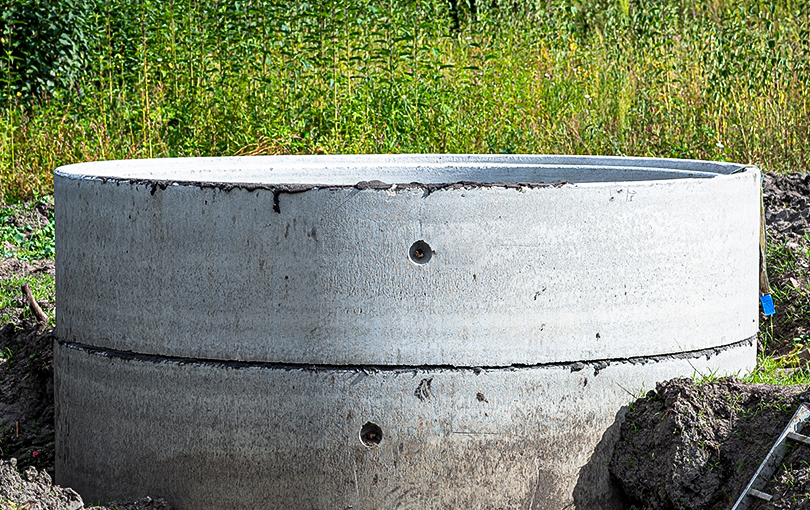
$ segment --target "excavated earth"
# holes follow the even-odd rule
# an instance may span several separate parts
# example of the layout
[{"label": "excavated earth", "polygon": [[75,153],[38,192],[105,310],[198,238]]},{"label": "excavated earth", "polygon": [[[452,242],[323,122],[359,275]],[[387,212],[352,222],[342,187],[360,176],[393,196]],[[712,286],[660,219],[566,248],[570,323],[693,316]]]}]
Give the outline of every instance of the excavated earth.
[{"label": "excavated earth", "polygon": [[[610,466],[611,475],[631,503],[626,509],[646,510],[727,509],[731,507],[801,402],[810,401],[810,387],[745,384],[733,378],[704,382],[682,379],[660,382],[655,389],[625,408]],[[84,503],[74,490],[51,485],[54,468],[54,422],[52,352],[53,337],[50,331],[33,322],[21,292],[17,303],[2,311],[18,318],[0,329],[0,510],[39,509],[147,510],[170,509],[168,502],[145,495],[140,501]],[[810,286],[810,265],[808,233],[810,229],[810,175],[777,176],[766,174],[764,178],[768,239],[790,263],[772,272],[771,283],[783,296],[774,318],[762,321],[760,349],[773,356],[790,354],[806,339],[810,344],[810,301],[806,295]],[[754,509],[810,509],[810,447],[791,449],[765,488],[775,497],[770,503],[756,502]],[[0,260],[0,281],[15,276],[54,272],[53,261],[23,262],[10,258]],[[40,221],[52,217],[45,204],[32,209],[22,207],[7,222]],[[56,303],[41,302],[42,309],[53,311]],[[39,218],[24,218],[25,214],[36,214]]]},{"label": "excavated earth", "polygon": [[[609,470],[635,505],[629,508],[649,510],[658,509],[728,509],[733,505],[800,404],[810,399],[810,390],[802,387],[742,383],[732,378],[709,383],[697,383],[689,379],[677,379],[657,384],[656,389],[632,404],[621,427],[621,438],[615,447]],[[753,508],[771,509],[810,508],[810,447],[801,447],[793,450],[784,461],[765,491],[775,496],[770,504],[759,502]]]}]

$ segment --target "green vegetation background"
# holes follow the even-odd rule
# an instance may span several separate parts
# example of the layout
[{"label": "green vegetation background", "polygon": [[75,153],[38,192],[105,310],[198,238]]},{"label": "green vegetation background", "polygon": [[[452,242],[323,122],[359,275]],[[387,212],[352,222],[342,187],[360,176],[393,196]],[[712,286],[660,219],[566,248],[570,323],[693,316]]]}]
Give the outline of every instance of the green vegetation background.
[{"label": "green vegetation background", "polygon": [[6,0],[0,8],[0,116],[0,203],[51,193],[53,168],[63,164],[100,159],[249,154],[411,152],[528,153],[565,153],[700,158],[754,163],[769,171],[790,172],[806,168],[810,138],[810,36],[810,5],[807,1],[709,0],[545,0],[532,3],[497,0],[337,0],[316,2],[157,0]]}]

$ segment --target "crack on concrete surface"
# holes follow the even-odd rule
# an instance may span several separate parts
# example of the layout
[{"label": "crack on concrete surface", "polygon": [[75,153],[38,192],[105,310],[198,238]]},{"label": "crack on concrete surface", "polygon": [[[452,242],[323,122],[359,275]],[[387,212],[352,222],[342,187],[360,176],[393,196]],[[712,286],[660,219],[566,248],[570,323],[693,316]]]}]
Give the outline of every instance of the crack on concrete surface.
[{"label": "crack on concrete surface", "polygon": [[249,368],[309,371],[341,371],[361,374],[365,377],[380,372],[417,372],[438,370],[451,371],[472,371],[478,374],[488,371],[509,371],[531,369],[561,368],[576,372],[587,368],[594,370],[594,377],[609,366],[622,364],[641,365],[672,360],[692,360],[704,357],[708,359],[725,351],[753,345],[756,340],[756,336],[726,345],[684,352],[656,355],[595,360],[552,362],[532,364],[515,364],[500,366],[468,366],[447,364],[429,365],[387,365],[371,364],[361,365],[343,364],[282,363],[274,362],[222,360],[187,357],[145,354],[98,347],[62,339],[54,334],[60,346],[108,358],[165,364],[207,366],[220,368],[243,369]]},{"label": "crack on concrete surface", "polygon": [[154,195],[157,189],[164,191],[170,186],[198,187],[202,189],[216,189],[220,191],[227,192],[237,189],[252,192],[258,190],[269,191],[273,193],[273,209],[276,213],[280,213],[279,197],[283,194],[295,194],[313,190],[334,190],[349,189],[391,191],[402,189],[423,189],[423,199],[437,191],[480,188],[531,189],[554,187],[558,188],[572,183],[565,180],[559,180],[551,183],[537,182],[495,182],[461,181],[450,183],[421,183],[417,182],[389,184],[379,180],[363,181],[348,185],[310,184],[301,183],[283,184],[243,183],[230,183],[203,181],[140,179],[131,178],[78,176],[73,174],[61,174],[69,178],[99,181],[103,183],[112,182],[118,185],[125,183],[137,186],[144,186],[150,189],[150,195]]}]

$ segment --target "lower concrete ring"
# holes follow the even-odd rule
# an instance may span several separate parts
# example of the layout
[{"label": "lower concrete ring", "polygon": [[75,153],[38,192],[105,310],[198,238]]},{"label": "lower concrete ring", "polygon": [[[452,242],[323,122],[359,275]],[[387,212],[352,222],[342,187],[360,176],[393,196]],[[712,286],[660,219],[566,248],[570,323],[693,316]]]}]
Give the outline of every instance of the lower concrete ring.
[{"label": "lower concrete ring", "polygon": [[74,487],[86,500],[131,499],[148,494],[165,498],[178,510],[282,508],[405,508],[444,509],[448,508],[619,509],[606,467],[618,431],[613,422],[626,404],[662,380],[686,374],[722,374],[754,368],[756,346],[752,338],[721,348],[657,357],[491,369],[434,367],[323,367],[210,361],[137,355],[59,341],[55,347],[57,436],[60,440],[56,461],[57,482]]}]

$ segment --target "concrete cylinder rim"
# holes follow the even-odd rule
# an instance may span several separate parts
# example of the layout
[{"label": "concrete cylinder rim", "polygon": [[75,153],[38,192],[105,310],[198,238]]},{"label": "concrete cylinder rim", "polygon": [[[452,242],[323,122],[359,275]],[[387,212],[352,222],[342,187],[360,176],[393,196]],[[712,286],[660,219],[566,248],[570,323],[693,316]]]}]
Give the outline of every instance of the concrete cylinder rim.
[{"label": "concrete cylinder rim", "polygon": [[97,161],[61,166],[54,171],[57,176],[72,179],[94,179],[137,182],[169,182],[180,185],[191,185],[209,183],[243,186],[307,186],[354,187],[361,182],[392,185],[416,184],[431,185],[462,182],[484,184],[514,184],[564,181],[575,184],[590,184],[649,181],[666,181],[688,178],[713,178],[737,173],[751,167],[743,164],[699,160],[612,156],[455,154],[372,154],[368,155],[294,155],[167,158]]},{"label": "concrete cylinder rim", "polygon": [[[755,335],[760,179],[756,167],[735,166],[743,171],[714,178],[560,186],[417,186],[391,191],[391,186],[323,188],[305,185],[291,189],[273,185],[251,187],[225,184],[178,185],[177,181],[125,181],[57,175],[55,186],[57,229],[57,295],[69,297],[56,322],[61,339],[97,347],[164,356],[277,363],[406,365],[505,366],[660,355],[728,345]],[[426,264],[416,264],[408,249],[421,239],[436,255]],[[233,317],[229,295],[239,297],[239,333],[216,327]],[[402,340],[402,350],[375,349],[376,337]],[[510,347],[482,351],[474,346],[496,337]],[[651,313],[647,297],[654,295],[658,307],[672,306],[662,317]],[[451,320],[463,305],[467,321]],[[560,160],[594,162],[597,158],[568,157]],[[702,332],[699,338],[684,329],[687,325]],[[743,242],[741,250],[728,241]]]}]

